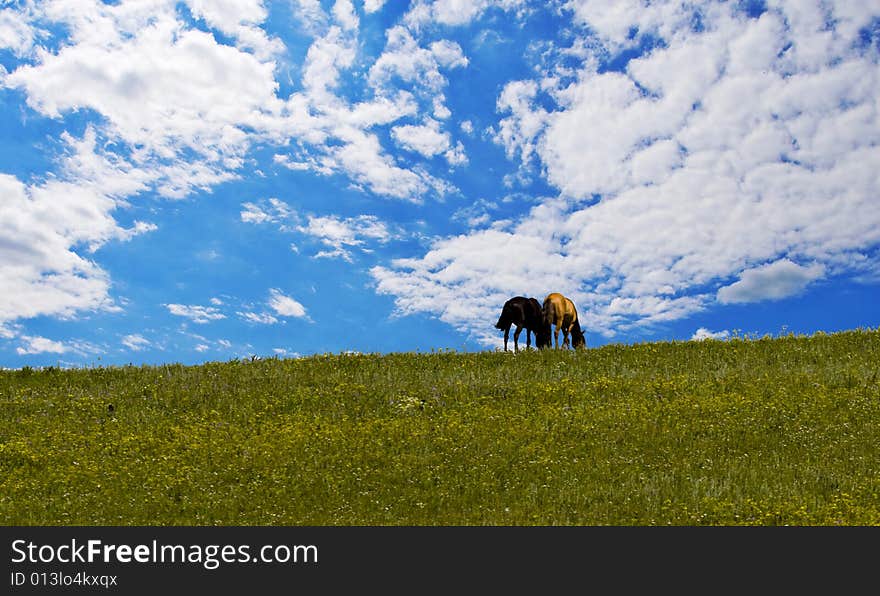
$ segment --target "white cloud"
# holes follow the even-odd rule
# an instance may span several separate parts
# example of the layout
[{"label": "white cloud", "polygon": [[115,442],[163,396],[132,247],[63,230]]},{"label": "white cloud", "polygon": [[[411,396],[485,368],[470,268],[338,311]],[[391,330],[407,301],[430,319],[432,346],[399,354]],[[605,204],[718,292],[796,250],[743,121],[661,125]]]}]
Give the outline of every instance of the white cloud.
[{"label": "white cloud", "polygon": [[0,12],[0,48],[7,48],[17,55],[21,56],[27,54],[31,49],[34,43],[35,33],[34,29],[27,20],[23,14],[10,8],[3,8]]},{"label": "white cloud", "polygon": [[391,131],[392,136],[399,146],[406,149],[420,154],[425,157],[431,157],[447,151],[450,146],[450,137],[448,133],[440,131],[439,122],[430,118],[424,125],[404,125],[393,127]]},{"label": "white cloud", "polygon": [[352,261],[351,248],[358,248],[367,251],[366,245],[368,241],[383,243],[390,241],[394,236],[386,224],[373,215],[361,215],[353,218],[340,218],[333,216],[309,216],[307,225],[300,227],[299,231],[315,238],[330,249],[315,254],[315,258],[342,258],[348,261]]},{"label": "white cloud", "polygon": [[359,20],[355,11],[354,6],[350,0],[336,0],[333,6],[332,11],[334,17],[337,22],[341,24],[344,29],[349,30],[356,30],[359,26]]},{"label": "white cloud", "polygon": [[[120,229],[117,235],[117,238],[124,241],[129,240],[134,237],[143,234],[157,230],[158,226],[149,222],[135,221],[133,227],[125,229]],[[97,248],[101,246],[102,242],[97,242],[90,245],[90,250],[94,252]]]},{"label": "white cloud", "polygon": [[0,322],[0,339],[11,339],[17,336],[20,331],[20,326],[12,325],[5,325]]},{"label": "white cloud", "polygon": [[79,255],[74,248],[85,243],[94,248],[108,240],[125,237],[125,231],[118,227],[109,214],[116,206],[113,200],[85,187],[52,179],[39,186],[27,186],[11,176],[0,174],[0,247],[0,281],[4,289],[0,296],[0,322],[43,315],[70,317],[80,310],[113,310],[117,308],[109,296],[109,281],[105,272],[94,262]]},{"label": "white cloud", "polygon": [[385,0],[364,0],[364,9],[366,13],[370,14],[378,11],[382,8],[385,3]]},{"label": "white cloud", "polygon": [[[493,137],[523,169],[506,180],[522,182],[541,174],[563,197],[543,200],[520,221],[504,221],[462,237],[436,241],[422,258],[402,260],[374,270],[380,291],[395,295],[401,312],[428,311],[463,329],[473,329],[510,292],[520,293],[524,266],[534,293],[560,288],[576,297],[591,325],[604,332],[684,316],[722,300],[762,295],[748,281],[766,276],[765,263],[811,263],[805,270],[772,277],[778,292],[796,291],[820,276],[877,270],[870,250],[880,242],[878,98],[880,83],[875,55],[860,45],[860,31],[878,15],[876,3],[770,1],[760,19],[747,18],[737,3],[571,0],[560,15],[573,20],[571,47],[534,53],[535,78],[507,83],[499,93]],[[358,32],[358,13],[349,1],[296,0],[294,8],[314,37],[301,69],[288,68],[296,93],[279,98],[282,46],[260,27],[269,12],[260,0],[188,0],[194,16],[220,35],[187,27],[172,0],[109,3],[56,0],[0,9],[0,44],[22,58],[22,65],[0,78],[1,86],[18,90],[40,116],[59,120],[77,112],[95,122],[77,136],[65,132],[56,172],[27,182],[0,173],[0,284],[0,323],[41,315],[70,316],[84,310],[115,309],[109,277],[92,255],[103,245],[155,230],[155,224],[139,221],[125,229],[113,217],[133,197],[153,191],[175,199],[241,175],[249,148],[264,142],[279,148],[276,165],[328,175],[344,174],[365,192],[414,201],[456,190],[421,166],[409,167],[410,158],[443,155],[451,166],[467,162],[464,147],[445,131],[447,71],[470,65],[460,45],[419,34],[445,31],[427,24],[465,25],[491,10],[522,10],[525,2],[413,1],[403,26],[391,27],[381,55],[371,65]],[[242,204],[241,221],[270,224],[314,238],[326,248],[314,256],[346,258],[398,234],[378,219],[302,216],[273,199]],[[659,43],[620,73],[600,70],[599,63],[653,38]],[[388,138],[415,152],[398,161],[388,150]],[[369,0],[362,5],[366,16],[382,8],[383,1]],[[494,256],[492,269],[475,262],[473,254]],[[473,214],[471,226],[488,224],[485,214]],[[470,302],[443,304],[460,291]],[[474,124],[466,120],[459,127],[468,135]],[[517,252],[507,259],[496,244]]]},{"label": "white cloud", "polygon": [[369,189],[376,194],[419,202],[422,196],[431,191],[441,195],[452,191],[448,184],[433,177],[423,170],[413,170],[402,168],[395,164],[395,160],[384,152],[377,136],[357,129],[349,129],[345,133],[346,144],[328,149],[328,154],[322,159],[320,172],[344,171],[363,187]]},{"label": "white cloud", "polygon": [[125,336],[121,339],[121,343],[126,347],[133,351],[140,351],[152,347],[152,343],[141,335],[139,334],[130,334]]},{"label": "white cloud", "polygon": [[501,230],[479,230],[467,235],[436,241],[424,258],[396,259],[390,267],[378,266],[371,269],[378,293],[394,295],[398,314],[405,315],[429,311],[445,322],[483,341],[491,343],[497,339],[497,331],[493,327],[504,301],[515,295],[527,295],[542,298],[553,288],[570,295],[569,287],[563,287],[556,265],[562,260],[551,256],[555,242],[545,233],[533,226],[516,234]]},{"label": "white cloud", "polygon": [[55,353],[59,354],[71,351],[72,348],[61,342],[52,340],[39,336],[21,336],[21,340],[25,343],[21,346],[15,349],[19,355],[28,355],[44,353]]},{"label": "white cloud", "polygon": [[322,30],[328,25],[329,17],[322,7],[320,0],[292,0],[291,4],[295,15],[303,24],[309,33],[315,36],[320,35]]},{"label": "white cloud", "polygon": [[524,163],[529,163],[536,148],[536,139],[545,127],[549,116],[544,109],[535,106],[535,101],[538,91],[538,85],[533,81],[514,81],[506,84],[496,103],[498,112],[510,112],[511,116],[500,120],[498,129],[494,133],[495,141],[504,146],[508,157],[512,158],[519,152]]},{"label": "white cloud", "polygon": [[257,324],[264,324],[268,325],[277,323],[278,319],[267,312],[257,313],[250,311],[238,311],[237,313],[241,319],[247,322]]},{"label": "white cloud", "polygon": [[[267,202],[253,203],[243,203],[241,217],[243,222],[258,224],[269,223],[277,226],[280,231],[285,232],[295,231],[315,239],[328,249],[315,253],[314,258],[340,258],[352,262],[352,249],[356,248],[364,252],[371,252],[370,243],[384,244],[401,236],[400,232],[393,230],[384,222],[372,215],[362,215],[346,218],[334,216],[299,215],[285,203],[277,199],[271,199]],[[299,252],[299,248],[292,243],[291,248],[294,252]]]},{"label": "white cloud", "polygon": [[410,26],[417,29],[421,26],[430,23],[453,26],[461,26],[472,22],[478,18],[489,8],[496,7],[505,10],[521,10],[526,4],[525,0],[416,0],[411,6],[409,11],[404,18],[405,22]]},{"label": "white cloud", "polygon": [[[46,0],[0,8],[0,45],[21,57],[16,66],[0,77],[2,88],[18,90],[37,115],[62,122],[75,112],[89,119],[83,133],[61,132],[63,155],[55,161],[58,170],[27,183],[0,173],[5,203],[0,207],[1,251],[11,258],[0,260],[0,281],[6,291],[0,299],[0,322],[39,316],[71,316],[82,311],[118,309],[110,294],[111,280],[97,262],[84,256],[111,241],[124,241],[156,229],[155,223],[140,221],[124,228],[115,221],[115,210],[128,208],[130,198],[152,192],[178,199],[240,176],[249,150],[263,142],[291,150],[276,157],[278,165],[325,174],[345,174],[363,191],[418,202],[428,195],[444,195],[456,189],[420,166],[404,167],[383,147],[384,137],[374,128],[389,126],[406,117],[421,121],[431,114],[449,115],[441,93],[446,84],[440,68],[458,68],[468,63],[458,44],[436,39],[428,50],[400,31],[391,36],[379,62],[400,60],[401,72],[359,60],[357,12],[349,0],[339,0],[328,13],[316,1],[298,0],[294,9],[315,36],[301,70],[300,90],[285,98],[279,97],[279,59],[287,57],[282,42],[266,34],[267,4],[261,0],[186,0],[198,27],[187,26],[174,0],[108,3]],[[254,202],[242,211],[243,221],[284,219],[270,199],[268,207]],[[342,73],[366,82],[356,101],[348,100],[338,86]],[[451,165],[465,161],[461,146],[450,146],[443,153]],[[417,50],[411,72],[407,72],[406,55],[388,58],[412,46]],[[383,3],[374,1],[363,6],[366,13],[375,12]],[[380,70],[396,80],[372,75]]]},{"label": "white cloud", "polygon": [[434,42],[429,50],[421,46],[409,30],[401,26],[397,26],[386,31],[387,41],[385,49],[369,69],[368,79],[372,87],[380,91],[402,82],[412,84],[414,93],[431,104],[434,118],[445,119],[450,115],[443,92],[448,82],[440,70],[441,65],[445,68],[465,67],[468,63],[457,43],[446,40]]},{"label": "white cloud", "polygon": [[[826,17],[815,3],[770,3],[761,18],[748,18],[736,3],[614,2],[573,1],[567,5],[575,21],[586,26],[571,47],[583,55],[582,67],[563,78],[552,62],[533,80],[508,82],[498,97],[497,108],[502,120],[491,130],[498,143],[527,170],[537,169],[562,195],[557,199],[545,199],[517,222],[435,242],[422,258],[402,259],[373,270],[379,292],[395,296],[398,313],[428,312],[470,334],[493,342],[498,338],[482,329],[509,296],[560,291],[574,297],[587,328],[610,335],[620,330],[686,317],[719,301],[770,299],[798,292],[820,276],[862,273],[880,241],[880,122],[877,118],[880,77],[875,56],[859,48],[859,31],[880,14],[880,7],[841,2],[824,3]],[[597,65],[649,37],[661,40],[653,50],[628,63],[624,72],[603,71]],[[699,12],[700,28],[691,26]]]},{"label": "white cloud", "polygon": [[227,35],[236,39],[238,47],[253,51],[256,56],[262,60],[272,59],[284,51],[284,45],[279,39],[271,39],[258,25],[266,19],[268,12],[261,0],[186,0],[194,15],[203,18],[211,26]]},{"label": "white cloud", "polygon": [[279,356],[282,356],[288,358],[299,358],[302,356],[299,352],[295,351],[285,348],[275,347],[277,348],[273,348],[273,353]]},{"label": "white cloud", "polygon": [[270,292],[269,306],[280,316],[287,317],[306,317],[306,312],[305,307],[297,301],[290,297],[285,295],[278,289],[271,289]]},{"label": "white cloud", "polygon": [[[368,81],[375,95],[373,99],[353,104],[338,94],[337,88],[341,72],[354,68],[357,51],[357,38],[335,25],[312,44],[307,53],[303,76],[304,91],[292,95],[285,103],[287,132],[308,144],[292,156],[281,154],[275,156],[276,163],[295,170],[309,170],[325,175],[343,172],[361,188],[383,196],[418,201],[429,192],[441,195],[451,192],[452,187],[420,168],[409,169],[402,167],[383,148],[378,135],[370,130],[373,126],[390,124],[405,116],[413,116],[420,109],[412,93],[390,84],[392,76],[400,76],[424,98],[430,98],[435,113],[444,109],[442,94],[437,93],[445,83],[433,54],[429,51],[418,47],[412,36],[397,27],[390,32],[386,50],[369,69]],[[295,155],[309,150],[311,154]],[[412,48],[415,55],[406,54]]]},{"label": "white cloud", "polygon": [[717,295],[718,301],[722,303],[745,303],[766,300],[777,300],[797,294],[804,290],[810,283],[822,277],[825,270],[821,264],[815,264],[808,267],[798,265],[787,259],[782,259],[773,263],[743,271],[740,275],[740,280],[730,285],[719,288]]},{"label": "white cloud", "polygon": [[288,204],[276,198],[271,198],[266,201],[262,201],[258,203],[247,202],[242,204],[243,209],[240,213],[241,221],[246,223],[259,224],[269,223],[278,225],[283,232],[292,229],[292,225],[299,221],[295,211],[290,208]]},{"label": "white cloud", "polygon": [[498,206],[495,202],[479,199],[470,204],[455,211],[452,215],[452,219],[462,221],[472,228],[485,225],[492,223],[492,219],[491,212],[497,210]]},{"label": "white cloud", "polygon": [[72,13],[65,21],[76,28],[77,43],[63,46],[55,54],[43,53],[38,64],[21,66],[6,76],[5,85],[25,91],[30,107],[49,117],[78,109],[91,108],[107,117],[108,133],[140,149],[135,158],[169,159],[185,151],[193,151],[209,162],[239,159],[248,146],[249,136],[243,129],[265,130],[267,121],[282,106],[275,96],[276,83],[273,76],[273,64],[261,62],[253,55],[218,43],[211,34],[195,30],[181,30],[171,7],[156,6],[157,13],[143,12],[128,21],[124,8],[103,5],[90,11]]},{"label": "white cloud", "polygon": [[198,305],[164,304],[171,314],[187,318],[198,324],[204,324],[214,320],[226,319],[226,316],[216,308]]},{"label": "white cloud", "polygon": [[[56,119],[74,111],[94,110],[103,116],[99,123],[88,124],[80,138],[61,132],[63,154],[56,162],[58,171],[26,184],[0,173],[0,186],[5,200],[0,207],[0,226],[4,240],[0,252],[10,251],[11,260],[0,260],[0,280],[5,290],[0,302],[0,322],[43,315],[68,317],[85,310],[118,310],[109,294],[110,281],[105,271],[81,253],[94,252],[111,240],[125,241],[156,229],[153,223],[139,221],[124,229],[114,219],[114,211],[127,206],[126,198],[150,190],[176,199],[196,188],[206,189],[233,176],[249,143],[246,129],[267,135],[265,118],[274,117],[281,104],[274,97],[273,65],[261,63],[252,55],[217,43],[210,34],[181,29],[172,1],[154,0],[138,3],[36,2],[4,10],[0,30],[6,31],[11,18],[58,25],[70,35],[54,49],[36,48],[32,63],[23,63],[0,81],[3,87],[21,89],[29,106],[41,114]],[[49,31],[41,31],[37,41],[51,38]],[[223,8],[214,3],[205,9]]]},{"label": "white cloud", "polygon": [[448,68],[466,67],[470,61],[464,54],[459,44],[449,40],[440,40],[430,44],[430,50],[439,65]]},{"label": "white cloud", "polygon": [[[401,92],[375,73],[394,71],[430,102],[436,116],[449,115],[440,91],[446,82],[437,67],[456,68],[468,63],[458,45],[445,39],[433,42],[430,50],[418,47],[414,39],[401,28],[391,29],[386,50],[370,70],[369,81],[376,91],[375,99],[353,104],[336,92],[341,72],[353,68],[358,51],[356,11],[350,0],[337,0],[328,15],[317,2],[301,0],[295,4],[299,14],[321,31],[309,48],[302,70],[303,90],[282,101],[277,95],[273,56],[283,50],[280,40],[268,38],[260,26],[269,14],[262,0],[223,1],[187,0],[193,15],[234,40],[237,48],[220,43],[212,34],[184,27],[171,0],[153,0],[137,3],[71,5],[65,2],[35,3],[35,17],[68,27],[72,43],[63,43],[56,52],[43,51],[38,62],[22,65],[6,76],[3,85],[24,90],[29,106],[51,118],[89,107],[107,119],[99,132],[107,141],[124,143],[133,150],[128,161],[120,159],[111,164],[115,173],[124,167],[131,175],[130,193],[153,186],[168,197],[180,198],[195,188],[204,189],[237,176],[246,152],[257,141],[282,143],[294,138],[305,155],[299,159],[279,154],[279,163],[289,167],[311,169],[322,174],[344,172],[365,189],[386,196],[415,200],[429,193],[445,194],[452,187],[422,171],[400,167],[368,128],[415,114],[417,108],[408,92]],[[26,23],[23,11],[3,11],[5,21]],[[366,10],[377,10],[382,3],[373,3]],[[405,51],[415,46],[412,57]]]},{"label": "white cloud", "polygon": [[730,336],[730,332],[726,330],[715,332],[713,332],[704,327],[700,327],[695,332],[691,338],[692,341],[699,341],[707,339],[718,340],[726,339]]}]

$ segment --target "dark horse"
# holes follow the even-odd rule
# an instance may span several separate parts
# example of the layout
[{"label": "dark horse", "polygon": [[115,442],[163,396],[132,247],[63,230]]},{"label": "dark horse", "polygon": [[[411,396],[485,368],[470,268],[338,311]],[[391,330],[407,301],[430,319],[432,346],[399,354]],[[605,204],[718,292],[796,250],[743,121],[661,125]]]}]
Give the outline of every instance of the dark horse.
[{"label": "dark horse", "polygon": [[543,317],[549,331],[551,325],[556,327],[553,333],[555,340],[555,347],[559,349],[559,331],[563,332],[563,347],[568,347],[570,334],[571,338],[571,348],[585,347],[585,337],[580,326],[576,308],[573,302],[568,298],[559,293],[551,293],[545,299],[543,305]]},{"label": "dark horse", "polygon": [[527,347],[531,347],[531,333],[535,332],[536,345],[539,349],[550,346],[550,326],[544,320],[541,304],[534,298],[526,298],[522,296],[517,296],[510,299],[504,304],[500,318],[495,325],[496,329],[504,330],[504,350],[507,351],[509,333],[511,325],[515,325],[514,342],[515,351],[518,351],[518,338],[523,328],[527,330]]}]

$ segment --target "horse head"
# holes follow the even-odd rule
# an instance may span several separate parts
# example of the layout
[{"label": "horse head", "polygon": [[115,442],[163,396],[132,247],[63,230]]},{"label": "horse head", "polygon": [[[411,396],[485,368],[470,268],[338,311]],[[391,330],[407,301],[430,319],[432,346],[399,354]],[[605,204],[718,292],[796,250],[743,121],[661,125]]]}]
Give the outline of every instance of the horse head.
[{"label": "horse head", "polygon": [[586,344],[585,337],[579,325],[576,321],[572,326],[570,330],[571,338],[571,342],[572,348],[585,348]]}]

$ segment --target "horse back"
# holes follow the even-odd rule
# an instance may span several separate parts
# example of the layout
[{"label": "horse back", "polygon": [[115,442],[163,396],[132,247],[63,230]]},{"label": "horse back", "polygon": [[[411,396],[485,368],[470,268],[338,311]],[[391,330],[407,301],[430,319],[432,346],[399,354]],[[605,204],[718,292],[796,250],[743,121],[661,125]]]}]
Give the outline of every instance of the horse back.
[{"label": "horse back", "polygon": [[504,329],[509,328],[511,324],[521,325],[525,320],[527,310],[530,305],[529,300],[521,296],[516,296],[506,301],[502,308],[502,313],[495,327],[499,329]]},{"label": "horse back", "polygon": [[564,311],[562,308],[564,298],[561,294],[553,292],[547,295],[543,303],[542,311],[544,319],[549,323],[553,324],[563,315]]}]

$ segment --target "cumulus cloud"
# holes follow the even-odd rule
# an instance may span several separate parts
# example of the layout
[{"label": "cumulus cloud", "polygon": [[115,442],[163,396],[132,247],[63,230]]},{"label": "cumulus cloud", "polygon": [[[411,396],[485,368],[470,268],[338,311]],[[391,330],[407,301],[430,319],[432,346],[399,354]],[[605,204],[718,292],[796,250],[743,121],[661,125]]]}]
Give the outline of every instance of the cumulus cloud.
[{"label": "cumulus cloud", "polygon": [[114,200],[91,189],[58,180],[51,180],[39,185],[26,185],[13,176],[0,174],[0,239],[0,277],[4,290],[0,295],[0,322],[45,315],[71,318],[79,310],[113,310],[118,308],[109,296],[109,280],[105,271],[93,261],[80,255],[74,248],[86,243],[94,249],[110,239],[125,237],[125,231],[118,227],[110,215],[115,206]]},{"label": "cumulus cloud", "polygon": [[52,340],[39,336],[22,336],[23,345],[16,348],[16,352],[20,355],[28,355],[44,353],[53,353],[60,354],[71,351],[71,347],[61,342]]},{"label": "cumulus cloud", "polygon": [[[720,302],[772,299],[798,292],[820,277],[864,271],[880,240],[880,181],[880,120],[876,119],[880,82],[875,50],[864,46],[861,34],[880,14],[876,6],[843,2],[768,2],[762,15],[748,14],[739,3],[611,1],[582,0],[565,4],[574,24],[582,27],[568,54],[558,51],[535,79],[509,82],[496,101],[501,121],[491,130],[497,143],[527,171],[537,171],[561,193],[558,199],[545,199],[514,225],[437,241],[422,258],[404,259],[373,269],[378,292],[394,295],[399,313],[428,312],[473,335],[507,297],[529,290],[537,295],[556,289],[575,297],[587,328],[606,334],[686,317]],[[626,52],[644,43],[653,49],[625,63]],[[625,60],[623,71],[600,68],[613,59]],[[574,48],[582,58],[579,70],[569,68]],[[475,263],[474,253],[493,265]],[[570,75],[558,76],[564,61]]]},{"label": "cumulus cloud", "polygon": [[319,217],[309,216],[307,225],[300,227],[300,231],[315,238],[329,249],[316,253],[314,258],[333,258],[338,257],[348,261],[352,260],[351,249],[357,247],[364,251],[371,250],[366,247],[367,241],[374,241],[383,244],[391,240],[393,236],[386,224],[373,215],[362,215],[351,218],[340,218],[332,216],[325,216]]},{"label": "cumulus cloud", "polygon": [[[384,244],[401,236],[402,234],[374,215],[361,215],[345,218],[333,215],[319,216],[312,214],[301,215],[291,209],[289,205],[277,199],[254,203],[250,202],[242,204],[241,218],[243,222],[255,224],[274,224],[280,231],[300,233],[327,247],[312,256],[316,258],[341,258],[349,262],[353,261],[352,250],[357,249],[363,252],[372,252],[371,244]],[[298,247],[292,246],[293,251],[298,252]]]},{"label": "cumulus cloud", "polygon": [[[85,256],[111,241],[124,241],[157,229],[154,223],[139,221],[125,228],[114,219],[132,198],[152,192],[174,200],[239,177],[250,150],[263,143],[285,148],[275,157],[278,165],[325,175],[342,174],[367,193],[419,202],[426,196],[453,193],[455,187],[419,166],[403,166],[388,152],[376,128],[394,125],[405,117],[423,121],[434,114],[449,115],[443,100],[444,70],[464,67],[468,62],[459,45],[447,40],[433,40],[426,48],[403,30],[393,30],[379,59],[358,62],[358,12],[349,0],[338,0],[325,10],[318,1],[298,0],[294,9],[315,37],[308,48],[297,92],[279,97],[278,60],[287,51],[282,42],[266,33],[267,5],[263,0],[186,0],[196,27],[191,26],[175,0],[124,1],[111,3],[38,0],[0,8],[0,45],[19,58],[2,69],[1,87],[19,91],[35,115],[62,122],[74,114],[88,123],[76,132],[62,132],[56,171],[28,182],[0,172],[5,201],[0,208],[0,220],[7,259],[0,260],[0,281],[7,290],[0,299],[0,322],[39,316],[73,316],[76,312],[118,308],[110,295],[110,278],[96,261]],[[362,75],[367,88],[352,101],[338,88],[342,74]],[[246,205],[241,219],[284,218],[271,202],[263,214]],[[449,141],[443,154],[451,165],[465,162],[463,147]],[[383,3],[374,0],[364,5],[366,14],[380,9]]]},{"label": "cumulus cloud", "polygon": [[266,117],[281,107],[276,97],[272,63],[262,62],[252,54],[218,43],[211,34],[196,30],[181,30],[171,7],[164,9],[154,2],[137,9],[130,3],[65,13],[62,21],[75,28],[78,43],[66,45],[53,54],[43,53],[38,63],[18,67],[5,78],[5,86],[24,90],[30,107],[51,118],[76,109],[92,108],[107,119],[107,133],[139,149],[135,157],[165,159],[193,150],[206,161],[222,166],[224,161],[240,159],[250,140],[243,128],[265,129]]},{"label": "cumulus cloud", "polygon": [[478,199],[470,204],[455,211],[452,216],[452,219],[461,221],[472,228],[493,223],[492,214],[498,207],[497,203],[483,199]]},{"label": "cumulus cloud", "polygon": [[730,335],[730,331],[725,330],[714,332],[704,327],[699,327],[694,333],[691,338],[692,341],[700,341],[708,339],[713,340],[722,340],[727,339]]},{"label": "cumulus cloud", "polygon": [[364,0],[364,9],[366,13],[373,13],[378,11],[382,8],[385,3],[385,0]]},{"label": "cumulus cloud", "polygon": [[5,48],[10,50],[15,54],[21,56],[27,54],[33,46],[36,33],[34,29],[28,21],[25,15],[11,8],[4,8],[0,10],[0,48]]},{"label": "cumulus cloud", "polygon": [[336,0],[332,8],[332,12],[336,21],[346,30],[356,30],[359,26],[359,19],[355,11],[354,6],[350,0]]},{"label": "cumulus cloud", "polygon": [[291,227],[298,219],[295,211],[290,208],[288,204],[276,198],[270,198],[259,203],[247,202],[242,204],[242,209],[240,216],[242,222],[254,224],[276,224],[283,231],[289,231]]},{"label": "cumulus cloud", "polygon": [[507,10],[522,10],[526,4],[525,0],[419,0],[413,2],[404,20],[410,26],[416,29],[429,23],[434,23],[451,26],[461,26],[472,22],[481,16],[487,9],[496,8]]},{"label": "cumulus cloud", "polygon": [[[454,190],[450,184],[431,175],[423,168],[404,168],[383,147],[379,137],[372,129],[416,114],[428,100],[434,114],[448,114],[441,91],[446,81],[440,72],[438,60],[431,51],[420,47],[413,37],[400,27],[389,31],[385,50],[369,68],[367,80],[375,97],[356,103],[349,101],[338,91],[340,76],[354,68],[358,44],[353,33],[340,26],[331,26],[327,32],[313,42],[308,51],[303,69],[304,90],[291,95],[285,103],[285,133],[298,139],[301,149],[290,154],[277,153],[275,161],[280,165],[297,170],[308,170],[324,175],[344,173],[360,188],[378,195],[418,202],[427,194],[444,195]],[[454,50],[443,44],[437,52],[445,59],[452,59],[451,67],[459,63],[451,57]],[[391,83],[392,79],[405,82],[409,89]],[[422,100],[416,102],[416,93]]]},{"label": "cumulus cloud", "polygon": [[164,304],[171,314],[187,318],[198,324],[204,324],[216,320],[225,319],[226,315],[219,311],[218,308],[198,305]]},{"label": "cumulus cloud", "polygon": [[512,158],[518,153],[525,164],[529,163],[536,148],[536,140],[546,125],[549,115],[544,109],[535,105],[538,92],[538,84],[534,81],[514,81],[506,84],[496,103],[497,111],[511,115],[501,120],[498,127],[494,132],[494,139],[504,147],[508,157]]},{"label": "cumulus cloud", "polygon": [[187,3],[195,16],[202,18],[211,26],[236,40],[237,46],[252,51],[260,60],[268,60],[281,54],[286,49],[280,40],[271,38],[258,26],[268,17],[268,12],[262,0],[187,0]]},{"label": "cumulus cloud", "polygon": [[401,315],[428,312],[435,314],[443,321],[470,334],[480,341],[494,342],[497,334],[493,327],[504,301],[514,295],[522,294],[543,300],[550,287],[571,295],[572,285],[561,283],[560,273],[556,266],[562,259],[550,255],[556,242],[549,236],[534,228],[513,232],[495,229],[481,230],[469,234],[436,241],[425,257],[394,260],[390,266],[377,266],[371,269],[378,293],[394,295],[397,312]]},{"label": "cumulus cloud", "polygon": [[766,300],[776,300],[788,297],[801,292],[812,282],[822,277],[824,272],[824,267],[820,264],[815,264],[808,267],[799,265],[787,259],[782,259],[773,263],[743,271],[738,282],[719,288],[717,295],[718,301],[722,303],[745,303]]},{"label": "cumulus cloud", "polygon": [[[556,4],[570,25],[558,40],[529,48],[535,74],[502,84],[495,103],[498,120],[488,132],[520,171],[504,178],[512,188],[539,177],[559,191],[555,198],[533,197],[534,206],[519,219],[492,221],[490,209],[449,211],[473,229],[463,236],[437,239],[424,254],[373,268],[378,292],[394,295],[399,313],[428,312],[463,330],[477,329],[509,295],[560,290],[576,298],[588,327],[603,333],[680,318],[722,302],[770,299],[799,292],[821,277],[877,271],[876,248],[880,242],[878,76],[876,43],[864,40],[880,13],[875,3],[770,1],[765,3],[569,0]],[[186,0],[196,27],[173,0],[105,2],[33,1],[0,8],[0,47],[9,50],[0,85],[23,96],[35,117],[62,122],[76,113],[76,133],[61,133],[55,172],[27,179],[0,173],[0,284],[0,325],[39,315],[67,317],[84,310],[115,309],[110,279],[99,263],[100,247],[157,229],[149,221],[120,226],[115,214],[144,193],[179,198],[241,176],[252,148],[268,143],[277,167],[344,178],[365,193],[412,201],[454,193],[456,188],[430,171],[441,154],[450,166],[468,162],[458,134],[472,135],[475,123],[452,114],[445,95],[452,70],[470,68],[474,58],[442,34],[496,11],[523,11],[527,3],[517,0],[416,0],[400,24],[390,27],[378,56],[365,52],[359,21],[376,23],[382,0],[291,3],[309,38],[302,68],[291,68],[289,85],[278,84],[289,52],[262,27],[269,11],[262,0]],[[314,256],[348,259],[400,235],[376,217],[300,214],[277,199],[243,203],[240,220],[301,235],[321,246]],[[203,322],[226,316],[213,306],[165,305],[174,314]],[[391,151],[394,143],[408,152],[399,160]]]},{"label": "cumulus cloud", "polygon": [[412,85],[412,91],[432,104],[434,118],[446,119],[451,114],[445,104],[445,96],[443,92],[448,82],[440,68],[458,68],[467,66],[468,61],[457,43],[446,40],[435,42],[428,48],[422,47],[413,35],[410,30],[402,26],[395,26],[386,33],[387,40],[385,49],[369,69],[369,83],[378,90],[388,89],[391,84],[406,83]]},{"label": "cumulus cloud", "polygon": [[144,350],[152,347],[152,342],[145,338],[139,334],[130,334],[123,337],[121,340],[122,345],[135,352]]},{"label": "cumulus cloud", "polygon": [[279,290],[274,288],[270,290],[269,306],[280,316],[301,318],[306,316],[306,311],[304,306],[293,298],[285,295]]},{"label": "cumulus cloud", "polygon": [[[94,3],[36,2],[4,10],[0,25],[4,43],[9,45],[8,31],[31,31],[10,23],[23,23],[25,19],[57,25],[70,36],[54,50],[38,47],[30,63],[23,63],[2,78],[3,87],[21,90],[33,111],[56,120],[76,111],[91,110],[101,115],[78,136],[62,131],[57,171],[25,183],[0,173],[3,201],[0,208],[3,248],[9,258],[0,260],[0,279],[5,290],[0,302],[0,321],[30,318],[41,315],[69,317],[83,310],[119,310],[110,295],[110,281],[104,269],[82,253],[94,253],[108,241],[124,241],[156,229],[154,223],[137,221],[127,229],[116,223],[114,212],[127,206],[126,198],[151,190],[174,199],[232,178],[248,145],[246,129],[265,130],[259,119],[276,108],[271,64],[262,64],[252,55],[218,43],[207,33],[180,29],[173,3],[156,0],[151,2],[110,4]],[[52,37],[45,29],[39,37],[29,36],[28,43]],[[27,45],[23,42],[15,46],[22,53]],[[229,92],[238,85],[248,88]],[[182,157],[194,153],[196,160]]]},{"label": "cumulus cloud", "polygon": [[450,146],[450,137],[448,133],[441,132],[439,124],[436,120],[431,119],[423,125],[404,125],[393,127],[390,132],[398,145],[406,149],[420,154],[425,157],[432,157],[448,150]]}]

